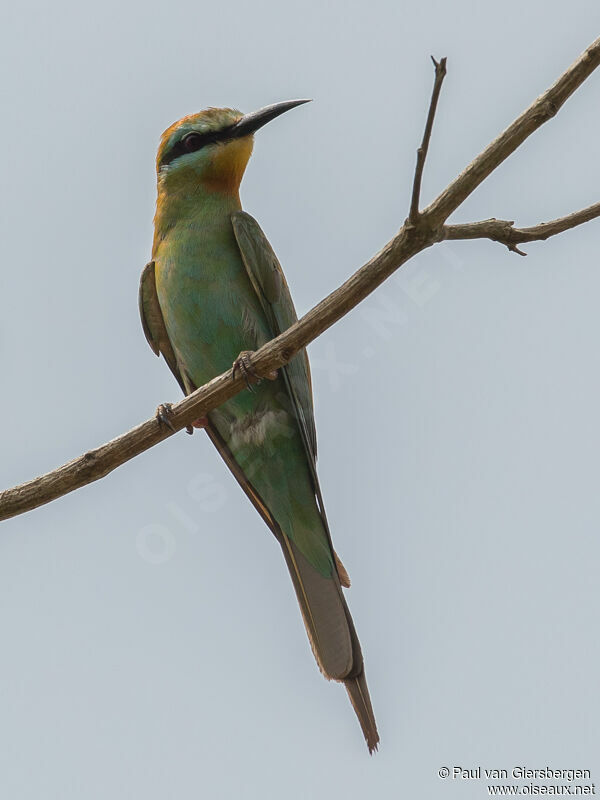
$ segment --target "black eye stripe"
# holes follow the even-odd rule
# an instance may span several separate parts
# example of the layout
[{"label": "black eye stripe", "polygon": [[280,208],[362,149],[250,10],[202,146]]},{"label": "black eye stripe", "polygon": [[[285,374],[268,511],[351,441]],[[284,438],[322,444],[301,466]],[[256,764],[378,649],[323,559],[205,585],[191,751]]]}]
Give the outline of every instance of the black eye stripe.
[{"label": "black eye stripe", "polygon": [[[214,131],[203,133],[195,132],[191,132],[175,143],[171,149],[164,154],[159,164],[159,168],[165,166],[181,156],[196,151],[209,144],[213,144],[226,141],[231,138],[235,138],[235,134],[232,135],[232,125],[218,131]],[[193,136],[193,147],[189,148],[186,144]]]}]

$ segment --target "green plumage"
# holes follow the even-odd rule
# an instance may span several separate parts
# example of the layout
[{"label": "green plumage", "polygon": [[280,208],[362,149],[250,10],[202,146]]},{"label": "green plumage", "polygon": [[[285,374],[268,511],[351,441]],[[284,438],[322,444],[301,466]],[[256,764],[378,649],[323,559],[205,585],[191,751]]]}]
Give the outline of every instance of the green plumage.
[{"label": "green plumage", "polygon": [[[193,205],[188,218],[180,218],[154,256],[157,294],[169,338],[182,371],[184,383],[196,388],[229,368],[242,350],[255,350],[278,333],[275,314],[267,314],[244,263],[235,234],[233,216],[241,239],[248,246],[249,261],[261,268],[250,243],[262,233],[253,219],[239,211],[232,215],[227,198],[223,197],[220,206],[214,201]],[[288,392],[286,375],[281,374],[273,381],[264,381],[251,392],[244,391],[208,416],[280,526],[296,544],[308,561],[324,575],[331,575],[333,563],[327,535],[315,499],[312,476],[293,397]],[[286,308],[283,318],[296,319],[289,292],[283,292],[285,283],[266,288],[273,301]],[[303,397],[305,410],[300,415],[312,419],[312,404],[305,373],[303,386],[298,388]],[[290,369],[293,375],[299,371],[296,365]],[[263,287],[255,276],[258,292]]]},{"label": "green plumage", "polygon": [[[158,155],[158,194],[153,260],[143,272],[140,287],[140,310],[147,339],[156,354],[162,354],[186,394],[227,370],[243,351],[254,351],[296,321],[296,313],[281,267],[257,221],[241,211],[237,189],[252,148],[251,138],[237,134],[278,107],[271,107],[248,117],[227,109],[212,109],[180,121],[165,132]],[[349,585],[347,576],[333,549],[316,472],[316,436],[307,353],[301,352],[271,380],[263,380],[250,391],[244,391],[208,414],[207,432],[239,483],[279,541],[290,573],[315,657],[325,676],[344,682],[371,751],[377,746],[378,736],[365,678],[360,647],[340,584]]]}]

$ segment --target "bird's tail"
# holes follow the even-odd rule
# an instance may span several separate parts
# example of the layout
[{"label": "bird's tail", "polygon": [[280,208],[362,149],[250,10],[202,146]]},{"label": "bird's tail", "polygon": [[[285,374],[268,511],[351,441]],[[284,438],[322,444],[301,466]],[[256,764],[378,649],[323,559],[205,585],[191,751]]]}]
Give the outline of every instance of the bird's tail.
[{"label": "bird's tail", "polygon": [[372,754],[378,747],[379,737],[375,718],[371,703],[363,667],[359,675],[353,678],[348,678],[343,681],[351,702],[359,721],[370,753]]},{"label": "bird's tail", "polygon": [[370,753],[377,749],[379,737],[365,676],[363,659],[360,645],[348,607],[343,596],[339,576],[335,569],[330,577],[322,576],[306,559],[290,539],[281,533],[280,541],[292,579],[313,653],[320,669],[326,678],[336,680],[344,684],[359,721]]},{"label": "bird's tail", "polygon": [[[345,686],[361,726],[370,753],[377,749],[379,737],[365,677],[362,653],[351,615],[342,593],[342,585],[349,586],[350,582],[345,569],[331,547],[331,551],[335,565],[330,576],[324,576],[309,562],[290,538],[284,533],[272,514],[244,473],[221,435],[213,425],[209,425],[206,431],[245,492],[280,544],[290,573],[314,656],[320,669],[326,678],[342,682]],[[320,522],[325,526],[331,546],[326,520],[323,515]]]}]

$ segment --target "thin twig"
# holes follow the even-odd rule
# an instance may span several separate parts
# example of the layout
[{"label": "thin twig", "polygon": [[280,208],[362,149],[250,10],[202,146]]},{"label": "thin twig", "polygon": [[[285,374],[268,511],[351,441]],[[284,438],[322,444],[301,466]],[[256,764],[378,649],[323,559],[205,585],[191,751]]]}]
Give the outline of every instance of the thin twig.
[{"label": "thin twig", "polygon": [[471,223],[448,225],[444,226],[444,238],[450,240],[468,240],[480,238],[487,238],[505,245],[512,251],[523,256],[528,255],[516,246],[521,243],[544,240],[599,217],[600,217],[600,203],[596,203],[569,215],[534,226],[523,228],[514,228],[514,221],[492,219]]},{"label": "thin twig", "polygon": [[534,132],[545,123],[553,118],[573,92],[590,76],[600,63],[600,36],[583,53],[558,79],[552,86],[541,95],[507,128],[476,157],[422,213],[432,227],[445,223],[448,218],[481,183]]},{"label": "thin twig", "polygon": [[439,97],[443,81],[446,74],[446,66],[447,58],[443,57],[439,62],[432,56],[431,57],[435,70],[434,83],[425,127],[422,142],[417,152],[417,160],[414,177],[409,217],[409,221],[414,224],[417,222],[419,215],[420,195],[423,172],[428,150]]},{"label": "thin twig", "polygon": [[[496,238],[513,223],[490,221],[463,226],[444,226],[445,220],[482,181],[535,130],[552,117],[564,102],[600,63],[600,38],[565,72],[556,83],[475,159],[430,206],[418,215],[418,225],[407,221],[391,241],[343,284],[318,304],[297,323],[259,349],[252,357],[252,367],[259,376],[265,376],[289,362],[295,354],[349,312],[403,264],[419,252],[445,238],[477,238],[491,222],[496,223]],[[117,467],[174,433],[152,418],[128,432],[45,475],[0,493],[0,520],[28,511],[105,476]],[[173,406],[170,420],[176,432],[245,389],[244,379],[228,370]],[[525,241],[548,237],[598,216],[598,204],[568,217],[521,231],[519,235],[526,234]]]}]

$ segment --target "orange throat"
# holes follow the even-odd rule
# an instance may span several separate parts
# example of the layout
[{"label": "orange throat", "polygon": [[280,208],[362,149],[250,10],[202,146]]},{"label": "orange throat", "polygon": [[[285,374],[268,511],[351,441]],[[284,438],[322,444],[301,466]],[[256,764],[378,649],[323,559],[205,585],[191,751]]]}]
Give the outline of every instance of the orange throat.
[{"label": "orange throat", "polygon": [[253,138],[249,136],[241,139],[233,140],[218,148],[210,164],[203,174],[201,181],[204,187],[210,191],[217,191],[229,194],[237,194],[244,173],[253,148]]}]

